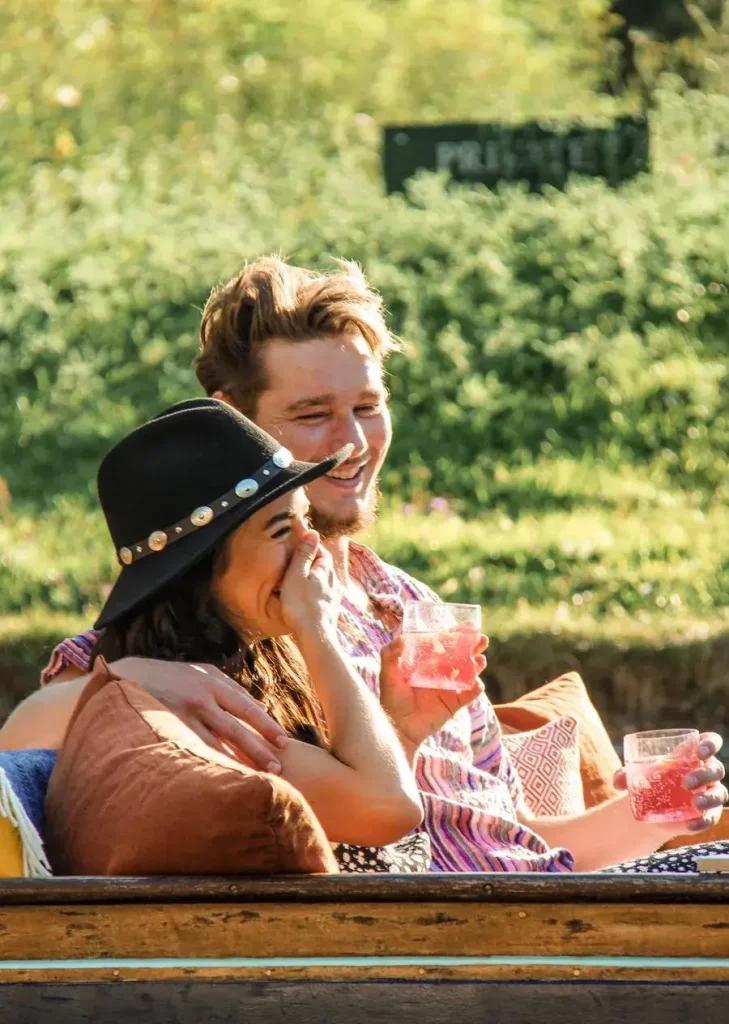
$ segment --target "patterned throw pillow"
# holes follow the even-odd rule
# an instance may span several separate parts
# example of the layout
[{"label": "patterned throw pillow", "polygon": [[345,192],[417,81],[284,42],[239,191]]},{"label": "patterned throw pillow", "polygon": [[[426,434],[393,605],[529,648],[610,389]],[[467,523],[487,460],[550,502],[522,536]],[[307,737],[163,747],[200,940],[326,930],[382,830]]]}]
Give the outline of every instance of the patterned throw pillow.
[{"label": "patterned throw pillow", "polygon": [[563,716],[533,731],[503,736],[503,742],[511,757],[522,784],[526,806],[531,813],[540,816],[573,816],[584,812],[585,805],[580,765],[578,734],[579,727],[576,719],[569,716]]},{"label": "patterned throw pillow", "polygon": [[585,807],[589,809],[615,797],[617,793],[614,784],[615,773],[622,765],[611,739],[579,673],[572,671],[563,674],[535,690],[525,694],[508,704],[494,706],[503,734],[520,733],[536,729],[565,715],[576,718],[579,727],[578,740]]}]

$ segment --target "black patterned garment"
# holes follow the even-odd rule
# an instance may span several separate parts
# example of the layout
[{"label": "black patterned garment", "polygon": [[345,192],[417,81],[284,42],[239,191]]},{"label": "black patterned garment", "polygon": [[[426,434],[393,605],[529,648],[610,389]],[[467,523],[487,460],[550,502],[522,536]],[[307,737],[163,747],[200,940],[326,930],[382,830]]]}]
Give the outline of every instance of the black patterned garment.
[{"label": "black patterned garment", "polygon": [[342,844],[334,845],[333,851],[341,873],[411,873],[426,872],[430,869],[431,857],[430,841],[426,833],[414,833],[395,843],[384,847],[371,847]]},{"label": "black patterned garment", "polygon": [[729,855],[729,841],[716,841],[716,842],[692,845],[655,853],[646,857],[625,862],[602,870],[602,873],[697,873],[696,858],[714,855]]}]

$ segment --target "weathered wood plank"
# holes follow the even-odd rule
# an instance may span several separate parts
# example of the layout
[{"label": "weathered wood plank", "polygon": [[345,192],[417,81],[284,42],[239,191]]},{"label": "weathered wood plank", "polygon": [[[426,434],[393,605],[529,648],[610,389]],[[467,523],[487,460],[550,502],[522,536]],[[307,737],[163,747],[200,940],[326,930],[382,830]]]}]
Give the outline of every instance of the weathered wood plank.
[{"label": "weathered wood plank", "polygon": [[723,957],[729,948],[729,904],[647,904],[529,904],[484,903],[214,904],[144,904],[53,906],[8,906],[0,908],[0,960],[73,958],[362,956],[373,955],[485,956],[498,955],[563,955]]},{"label": "weathered wood plank", "polygon": [[0,879],[0,905],[147,902],[157,903],[168,902],[359,902],[534,902],[566,903],[613,902],[729,902],[729,876],[642,875],[462,874],[456,875],[434,875],[242,876],[224,878],[204,877],[102,878]]},{"label": "weathered wood plank", "polygon": [[220,983],[250,981],[350,982],[397,981],[485,981],[498,982],[529,981],[590,981],[676,983],[720,982],[729,985],[729,967],[657,967],[592,964],[586,961],[577,965],[536,962],[518,964],[468,964],[424,966],[401,965],[337,966],[327,964],[304,966],[248,966],[244,967],[194,966],[161,967],[157,966],[100,966],[66,969],[58,967],[0,969],[0,987],[7,984],[30,983],[38,985],[54,985],[62,983],[129,983],[159,981],[214,981]]},{"label": "weathered wood plank", "polygon": [[392,982],[352,983],[251,982],[225,983],[179,981],[122,984],[10,985],[0,987],[0,1019],[18,1024],[124,1024],[139,1017],[150,1024],[235,1024],[254,1021],[258,1024],[326,1024],[345,1021],[349,1024],[481,1024],[487,1019],[505,1024],[561,1024],[579,1019],[594,1024],[671,1024],[678,1021],[700,1021],[704,1024],[725,1024],[729,987],[724,983],[675,984],[575,982],[569,983]]}]

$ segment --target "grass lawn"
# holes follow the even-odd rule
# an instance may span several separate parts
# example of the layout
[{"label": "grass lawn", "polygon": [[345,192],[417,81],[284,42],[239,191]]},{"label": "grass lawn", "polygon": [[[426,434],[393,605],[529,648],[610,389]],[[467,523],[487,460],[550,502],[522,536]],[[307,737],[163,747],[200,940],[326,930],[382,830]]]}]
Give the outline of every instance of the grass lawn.
[{"label": "grass lawn", "polygon": [[[444,599],[481,603],[491,643],[488,683],[493,699],[508,699],[570,668],[583,672],[594,700],[617,729],[678,721],[701,714],[701,725],[723,725],[725,685],[729,661],[729,511],[723,501],[672,489],[632,469],[618,475],[554,460],[549,465],[526,468],[497,483],[507,496],[475,518],[464,518],[443,499],[424,498],[416,507],[385,498],[380,519],[367,540],[383,556],[430,584]],[[43,517],[7,511],[0,523],[0,664],[38,666],[56,639],[90,624],[116,571],[101,516],[71,497],[61,497]],[[515,495],[522,495],[528,512],[514,515]],[[543,509],[538,511],[535,495],[543,498]]]}]

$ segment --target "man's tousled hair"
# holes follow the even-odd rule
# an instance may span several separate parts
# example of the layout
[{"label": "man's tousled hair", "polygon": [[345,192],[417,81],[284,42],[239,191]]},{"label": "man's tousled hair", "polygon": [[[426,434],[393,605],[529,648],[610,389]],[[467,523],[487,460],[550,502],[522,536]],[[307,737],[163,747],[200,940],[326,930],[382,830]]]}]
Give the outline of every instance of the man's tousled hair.
[{"label": "man's tousled hair", "polygon": [[381,361],[396,347],[396,341],[386,326],[382,298],[368,284],[361,269],[354,263],[338,259],[336,270],[326,273],[310,271],[290,265],[277,256],[269,256],[246,265],[236,277],[213,290],[204,308],[200,331],[200,352],[196,364],[197,377],[208,396],[220,390],[246,415],[255,416],[258,398],[267,385],[261,353],[265,343],[274,338],[292,342],[313,340],[324,337],[360,334],[368,345],[374,357]]}]

